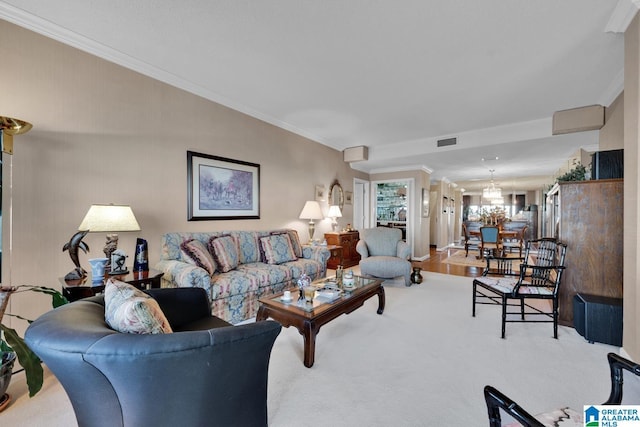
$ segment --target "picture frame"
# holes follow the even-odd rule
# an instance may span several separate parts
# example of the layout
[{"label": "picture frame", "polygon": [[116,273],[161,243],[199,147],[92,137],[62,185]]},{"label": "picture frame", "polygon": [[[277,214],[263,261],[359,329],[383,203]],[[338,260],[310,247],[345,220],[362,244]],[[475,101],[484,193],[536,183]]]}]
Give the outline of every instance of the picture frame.
[{"label": "picture frame", "polygon": [[187,151],[188,206],[188,221],[211,220],[260,219],[260,165],[253,163],[200,153]]},{"label": "picture frame", "polygon": [[315,200],[319,202],[321,202],[325,200],[326,196],[326,189],[324,185],[316,185],[315,188]]},{"label": "picture frame", "polygon": [[353,193],[350,191],[345,191],[345,199],[344,201],[346,205],[352,205],[353,201]]},{"label": "picture frame", "polygon": [[422,192],[422,217],[427,218],[429,217],[430,202],[429,199],[430,197],[429,190],[423,187]]}]

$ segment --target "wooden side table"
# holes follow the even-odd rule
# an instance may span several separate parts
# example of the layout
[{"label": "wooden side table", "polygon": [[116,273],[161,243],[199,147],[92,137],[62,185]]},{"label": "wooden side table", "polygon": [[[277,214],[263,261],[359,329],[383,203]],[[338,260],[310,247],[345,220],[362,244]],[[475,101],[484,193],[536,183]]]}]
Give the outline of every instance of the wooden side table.
[{"label": "wooden side table", "polygon": [[[346,268],[358,265],[360,257],[356,250],[356,246],[359,239],[359,231],[343,231],[341,232],[328,232],[323,235],[329,245],[338,245],[342,247],[342,261],[341,265]],[[331,269],[336,269],[339,264],[331,262],[328,262],[327,267]]]},{"label": "wooden side table", "polygon": [[132,271],[126,274],[116,275],[105,275],[101,283],[93,284],[90,276],[81,279],[65,281],[63,277],[60,280],[62,284],[62,293],[67,299],[70,302],[102,293],[104,290],[106,280],[111,277],[130,284],[142,290],[161,287],[161,279],[164,273],[158,270],[151,269],[147,271],[136,272]]},{"label": "wooden side table", "polygon": [[342,265],[343,261],[343,250],[342,246],[338,245],[327,245],[326,247],[330,252],[330,257],[327,262],[327,268],[336,270],[338,265]]}]

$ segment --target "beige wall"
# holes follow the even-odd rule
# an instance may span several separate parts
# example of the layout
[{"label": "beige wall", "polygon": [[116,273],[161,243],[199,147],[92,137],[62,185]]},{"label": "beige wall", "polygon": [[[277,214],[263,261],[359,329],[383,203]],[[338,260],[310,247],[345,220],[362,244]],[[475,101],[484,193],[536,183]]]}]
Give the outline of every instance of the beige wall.
[{"label": "beige wall", "polygon": [[[137,236],[148,240],[151,267],[159,260],[161,234],[171,231],[296,228],[304,242],[308,239],[307,222],[297,218],[305,201],[313,199],[316,184],[328,187],[337,178],[345,191],[353,191],[353,177],[368,179],[367,175],[353,170],[343,160],[340,152],[110,63],[0,20],[0,46],[4,60],[0,72],[3,89],[0,99],[0,113],[32,122],[35,127],[29,133],[16,137],[14,155],[6,159],[13,164],[13,199],[4,198],[4,241],[8,242],[8,203],[13,203],[13,248],[10,259],[5,249],[3,263],[3,284],[37,284],[60,288],[59,279],[74,267],[63,245],[74,234],[91,203],[130,204],[141,226],[141,232],[121,233],[119,246],[132,256]],[[260,220],[187,222],[186,167],[187,150],[260,164]],[[12,296],[11,311],[32,318],[49,308],[49,302],[31,293]],[[95,233],[84,238],[91,250],[88,255],[81,254],[81,263],[88,269],[87,258],[102,256],[105,234]],[[352,222],[352,205],[345,205],[340,227]],[[331,230],[330,219],[317,223],[316,235]]]},{"label": "beige wall", "polygon": [[639,176],[638,167],[640,157],[638,152],[640,101],[640,19],[637,14],[625,34],[624,97],[624,232],[623,291],[624,295],[623,318],[624,323],[623,336],[623,345],[625,352],[635,360],[640,360],[640,344],[638,324],[638,315],[640,308],[640,295],[638,288],[640,281],[638,266],[640,262],[639,255],[638,224],[640,217],[640,207],[638,203]]},{"label": "beige wall", "polygon": [[[615,100],[612,104],[605,109],[605,125],[600,129],[599,136],[599,148],[601,151],[618,149],[624,148],[624,91]],[[583,162],[584,165],[589,164]]]}]

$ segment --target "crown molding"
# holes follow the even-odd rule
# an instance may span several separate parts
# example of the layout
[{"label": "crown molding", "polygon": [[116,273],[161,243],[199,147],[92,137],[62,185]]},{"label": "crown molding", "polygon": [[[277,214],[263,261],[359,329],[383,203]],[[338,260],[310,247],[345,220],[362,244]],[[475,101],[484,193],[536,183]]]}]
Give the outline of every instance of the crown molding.
[{"label": "crown molding", "polygon": [[640,0],[619,0],[608,22],[605,27],[605,32],[620,33],[624,33],[640,8]]}]

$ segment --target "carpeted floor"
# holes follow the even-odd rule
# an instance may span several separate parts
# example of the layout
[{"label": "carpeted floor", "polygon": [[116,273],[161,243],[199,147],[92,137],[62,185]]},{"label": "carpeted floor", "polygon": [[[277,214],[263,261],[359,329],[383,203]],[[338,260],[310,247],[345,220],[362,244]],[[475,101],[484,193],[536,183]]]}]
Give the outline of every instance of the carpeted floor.
[{"label": "carpeted floor", "polygon": [[[476,318],[471,317],[471,278],[423,272],[424,283],[407,287],[398,282],[386,282],[386,307],[383,315],[376,315],[377,298],[370,299],[363,307],[324,326],[319,333],[316,344],[315,365],[309,369],[302,365],[302,336],[294,328],[284,328],[275,343],[270,364],[268,398],[269,425],[274,426],[484,426],[488,424],[482,391],[485,384],[494,385],[534,413],[559,406],[570,406],[580,411],[583,405],[602,403],[609,395],[609,372],[605,354],[620,349],[602,344],[589,344],[571,328],[560,327],[558,340],[553,339],[551,324],[508,324],[506,340],[500,339],[500,307],[479,306]],[[56,426],[76,425],[70,405],[59,384],[52,378],[48,379],[44,390],[33,399],[26,398],[23,380],[18,375],[8,389],[16,401],[0,415],[1,425]],[[173,405],[162,410],[180,410],[180,405]]]}]

